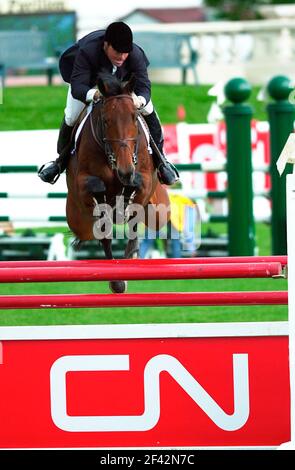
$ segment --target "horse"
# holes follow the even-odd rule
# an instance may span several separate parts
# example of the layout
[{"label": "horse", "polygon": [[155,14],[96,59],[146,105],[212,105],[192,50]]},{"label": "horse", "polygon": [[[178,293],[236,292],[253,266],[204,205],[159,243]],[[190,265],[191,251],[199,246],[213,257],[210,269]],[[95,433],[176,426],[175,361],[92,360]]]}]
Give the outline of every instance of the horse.
[{"label": "horse", "polygon": [[[96,240],[102,244],[106,259],[113,259],[112,248],[113,223],[128,224],[129,231],[124,258],[138,258],[138,223],[142,222],[151,229],[158,230],[170,221],[170,203],[166,188],[160,184],[152,159],[147,126],[133,102],[132,94],[135,82],[133,77],[127,81],[123,81],[112,75],[104,73],[99,75],[97,83],[102,98],[94,105],[85,120],[66,171],[68,192],[66,206],[66,214],[68,226],[75,236],[75,244],[79,246],[83,241]],[[112,292],[122,293],[127,291],[127,281],[110,281],[109,285]]]}]

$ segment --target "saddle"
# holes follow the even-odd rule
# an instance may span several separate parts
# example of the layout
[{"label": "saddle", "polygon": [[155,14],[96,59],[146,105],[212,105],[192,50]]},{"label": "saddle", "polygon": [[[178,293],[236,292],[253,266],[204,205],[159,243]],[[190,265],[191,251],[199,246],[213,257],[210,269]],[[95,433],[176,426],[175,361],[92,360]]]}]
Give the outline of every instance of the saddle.
[{"label": "saddle", "polygon": [[80,134],[89,115],[92,110],[93,104],[92,106],[92,103],[87,106],[86,105],[80,114],[73,128],[72,135],[71,144],[72,148],[71,150],[71,154],[75,153],[78,146]]}]

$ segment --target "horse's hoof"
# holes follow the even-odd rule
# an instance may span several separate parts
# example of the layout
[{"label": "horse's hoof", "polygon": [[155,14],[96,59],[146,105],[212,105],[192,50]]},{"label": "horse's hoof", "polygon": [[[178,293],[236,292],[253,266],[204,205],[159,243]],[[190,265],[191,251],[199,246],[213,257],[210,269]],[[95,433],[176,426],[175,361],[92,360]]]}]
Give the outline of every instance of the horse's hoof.
[{"label": "horse's hoof", "polygon": [[138,244],[137,244],[134,246],[129,246],[129,243],[125,251],[125,258],[128,259],[135,259],[139,258],[139,251]]},{"label": "horse's hoof", "polygon": [[110,290],[114,293],[125,293],[127,290],[128,285],[127,281],[110,281],[109,284]]}]

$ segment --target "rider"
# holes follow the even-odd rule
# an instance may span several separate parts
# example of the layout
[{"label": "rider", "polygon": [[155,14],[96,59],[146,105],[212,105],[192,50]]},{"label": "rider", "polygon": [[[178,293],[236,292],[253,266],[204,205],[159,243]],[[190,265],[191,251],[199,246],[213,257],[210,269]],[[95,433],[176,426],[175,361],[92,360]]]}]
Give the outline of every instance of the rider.
[{"label": "rider", "polygon": [[153,150],[153,160],[157,169],[159,180],[166,185],[172,185],[180,178],[175,167],[167,161],[163,153],[164,140],[160,122],[151,100],[151,84],[147,72],[148,60],[144,52],[138,45],[134,44],[132,32],[128,25],[122,22],[113,22],[104,30],[94,31],[81,39],[62,54],[59,63],[60,70],[63,80],[70,84],[68,92],[64,118],[60,128],[57,146],[59,157],[47,167],[43,165],[38,174],[43,181],[53,184],[67,165],[69,159],[72,129],[85,105],[99,100],[100,93],[96,86],[96,79],[99,72],[106,71],[116,75],[120,79],[128,80],[132,74],[136,79],[133,97],[134,103],[146,120],[151,135],[159,151]]}]

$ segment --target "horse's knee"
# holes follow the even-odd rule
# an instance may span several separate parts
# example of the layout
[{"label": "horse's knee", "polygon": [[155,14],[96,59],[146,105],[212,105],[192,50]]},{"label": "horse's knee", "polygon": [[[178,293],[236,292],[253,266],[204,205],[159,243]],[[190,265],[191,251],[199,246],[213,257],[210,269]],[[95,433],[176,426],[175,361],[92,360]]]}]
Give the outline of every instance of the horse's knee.
[{"label": "horse's knee", "polygon": [[141,174],[138,172],[136,172],[135,175],[133,183],[133,185],[136,189],[140,189],[143,183],[143,179]]},{"label": "horse's knee", "polygon": [[84,205],[88,206],[93,206],[93,198],[97,200],[99,203],[104,201],[104,197],[106,189],[104,182],[99,178],[95,176],[86,176],[79,178],[78,188],[80,200],[83,201]]},{"label": "horse's knee", "polygon": [[97,193],[103,193],[106,191],[106,187],[104,183],[99,177],[95,176],[88,176],[86,179],[85,185],[85,189],[90,193],[95,195]]}]

